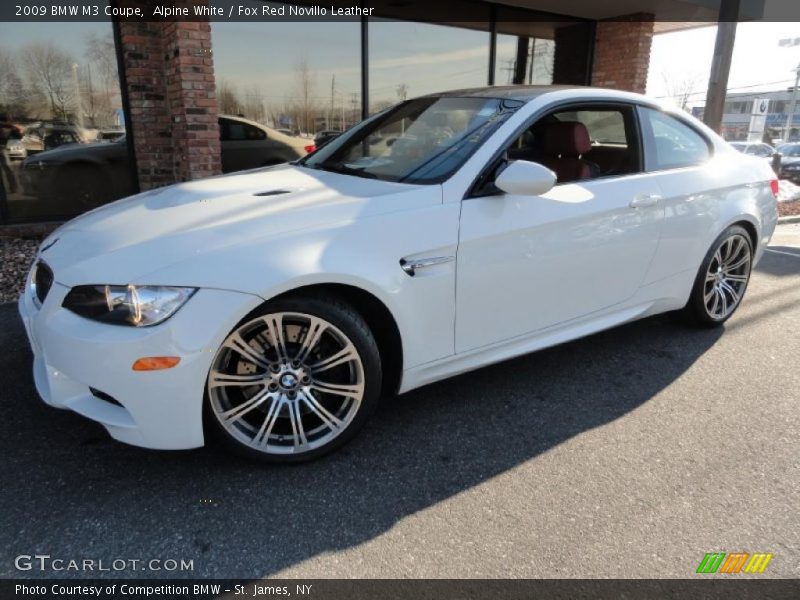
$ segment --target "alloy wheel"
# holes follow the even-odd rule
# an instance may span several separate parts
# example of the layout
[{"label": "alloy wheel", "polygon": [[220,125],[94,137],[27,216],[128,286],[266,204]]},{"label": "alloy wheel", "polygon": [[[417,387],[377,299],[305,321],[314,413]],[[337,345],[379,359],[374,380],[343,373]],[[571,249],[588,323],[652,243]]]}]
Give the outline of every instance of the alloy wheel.
[{"label": "alloy wheel", "polygon": [[752,253],[749,241],[741,233],[735,233],[722,241],[714,252],[705,276],[704,295],[704,305],[707,313],[712,319],[719,320],[725,319],[736,309],[744,294],[750,276]]},{"label": "alloy wheel", "polygon": [[269,454],[296,454],[310,451],[328,444],[349,426],[359,409],[365,392],[364,366],[355,345],[338,327],[317,316],[296,312],[279,312],[263,315],[240,326],[228,336],[215,357],[209,374],[207,388],[213,413],[225,430],[237,440],[255,450]]}]

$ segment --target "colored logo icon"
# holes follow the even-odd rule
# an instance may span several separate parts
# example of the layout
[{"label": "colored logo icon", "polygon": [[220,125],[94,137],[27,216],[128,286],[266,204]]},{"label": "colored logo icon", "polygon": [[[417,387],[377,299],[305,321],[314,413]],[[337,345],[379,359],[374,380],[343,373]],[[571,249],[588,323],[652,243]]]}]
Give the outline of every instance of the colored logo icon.
[{"label": "colored logo icon", "polygon": [[720,553],[706,553],[696,570],[697,573],[709,574],[718,572],[721,573],[731,574],[743,572],[746,573],[763,573],[773,557],[773,553],[755,553],[751,554],[746,552],[730,553],[718,552]]}]

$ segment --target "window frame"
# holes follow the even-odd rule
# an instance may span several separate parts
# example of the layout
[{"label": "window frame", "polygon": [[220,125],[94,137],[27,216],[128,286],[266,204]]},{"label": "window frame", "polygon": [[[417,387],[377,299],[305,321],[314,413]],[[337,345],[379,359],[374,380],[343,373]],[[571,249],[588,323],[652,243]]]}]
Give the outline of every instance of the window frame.
[{"label": "window frame", "polygon": [[626,128],[629,122],[634,129],[632,137],[637,153],[637,170],[631,173],[607,175],[579,181],[556,183],[554,187],[584,182],[603,181],[645,174],[645,151],[642,127],[637,103],[614,99],[612,100],[594,100],[564,101],[544,107],[532,115],[506,138],[474,179],[463,196],[462,200],[505,194],[501,190],[494,188],[482,189],[488,182],[484,179],[498,167],[500,161],[510,145],[538,121],[550,115],[571,110],[612,110],[616,108],[622,112]]},{"label": "window frame", "polygon": [[[678,114],[655,107],[644,105],[637,105],[636,109],[639,116],[640,130],[643,142],[644,156],[644,173],[654,173],[687,169],[692,169],[704,166],[715,157],[715,147],[708,137],[689,121]],[[657,151],[655,145],[655,137],[652,130],[652,126],[645,112],[646,108],[671,118],[685,126],[699,137],[706,145],[708,152],[706,159],[702,162],[687,165],[675,166],[656,167],[657,157]],[[744,154],[748,144],[742,152]]]}]

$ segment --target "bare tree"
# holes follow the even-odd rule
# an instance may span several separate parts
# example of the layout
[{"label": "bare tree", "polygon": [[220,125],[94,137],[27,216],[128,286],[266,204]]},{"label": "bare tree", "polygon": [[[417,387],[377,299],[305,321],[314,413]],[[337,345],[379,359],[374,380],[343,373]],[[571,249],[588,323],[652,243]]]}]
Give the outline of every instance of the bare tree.
[{"label": "bare tree", "polygon": [[698,73],[694,72],[688,72],[677,74],[664,71],[661,75],[666,95],[682,110],[688,111],[688,105],[696,89],[702,80]]},{"label": "bare tree", "polygon": [[403,101],[407,100],[409,86],[405,83],[401,83],[396,86],[396,91],[398,100]]},{"label": "bare tree", "polygon": [[32,89],[38,90],[47,97],[52,117],[66,119],[68,111],[73,108],[74,92],[71,70],[74,63],[70,55],[50,43],[38,43],[30,43],[21,50],[22,60],[25,67],[29,80]]},{"label": "bare tree", "polygon": [[22,81],[17,73],[16,66],[16,62],[13,55],[0,48],[0,112],[6,113],[10,119],[15,119],[27,116],[28,111],[27,100],[27,95]]},{"label": "bare tree", "polygon": [[219,112],[223,114],[238,115],[243,113],[243,108],[242,103],[234,87],[223,79],[217,86],[217,99]]},{"label": "bare tree", "polygon": [[85,70],[81,72],[82,81],[84,112],[91,118],[95,125],[110,125],[114,119],[116,99],[120,90],[114,43],[111,34],[101,36],[91,32],[86,37],[86,50],[85,54],[88,62]]},{"label": "bare tree", "polygon": [[313,100],[313,92],[314,88],[313,75],[308,65],[308,61],[304,58],[295,66],[296,80],[296,112],[304,132],[311,132],[312,128],[312,112],[314,111]]},{"label": "bare tree", "polygon": [[257,85],[252,85],[245,90],[244,95],[244,100],[242,108],[243,114],[249,119],[260,122],[264,122],[266,115],[264,97]]}]

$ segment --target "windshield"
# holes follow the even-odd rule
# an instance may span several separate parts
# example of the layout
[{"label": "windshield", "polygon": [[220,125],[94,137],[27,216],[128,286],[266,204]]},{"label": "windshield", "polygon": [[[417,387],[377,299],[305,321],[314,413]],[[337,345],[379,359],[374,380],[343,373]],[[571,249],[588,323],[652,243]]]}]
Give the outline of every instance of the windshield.
[{"label": "windshield", "polygon": [[780,151],[784,156],[795,157],[800,157],[800,144],[794,144],[790,145],[780,147]]},{"label": "windshield", "polygon": [[342,135],[298,163],[306,167],[389,181],[416,183],[439,183],[452,175],[523,102],[517,101],[470,97],[424,97],[404,102],[362,123],[348,133]]}]

